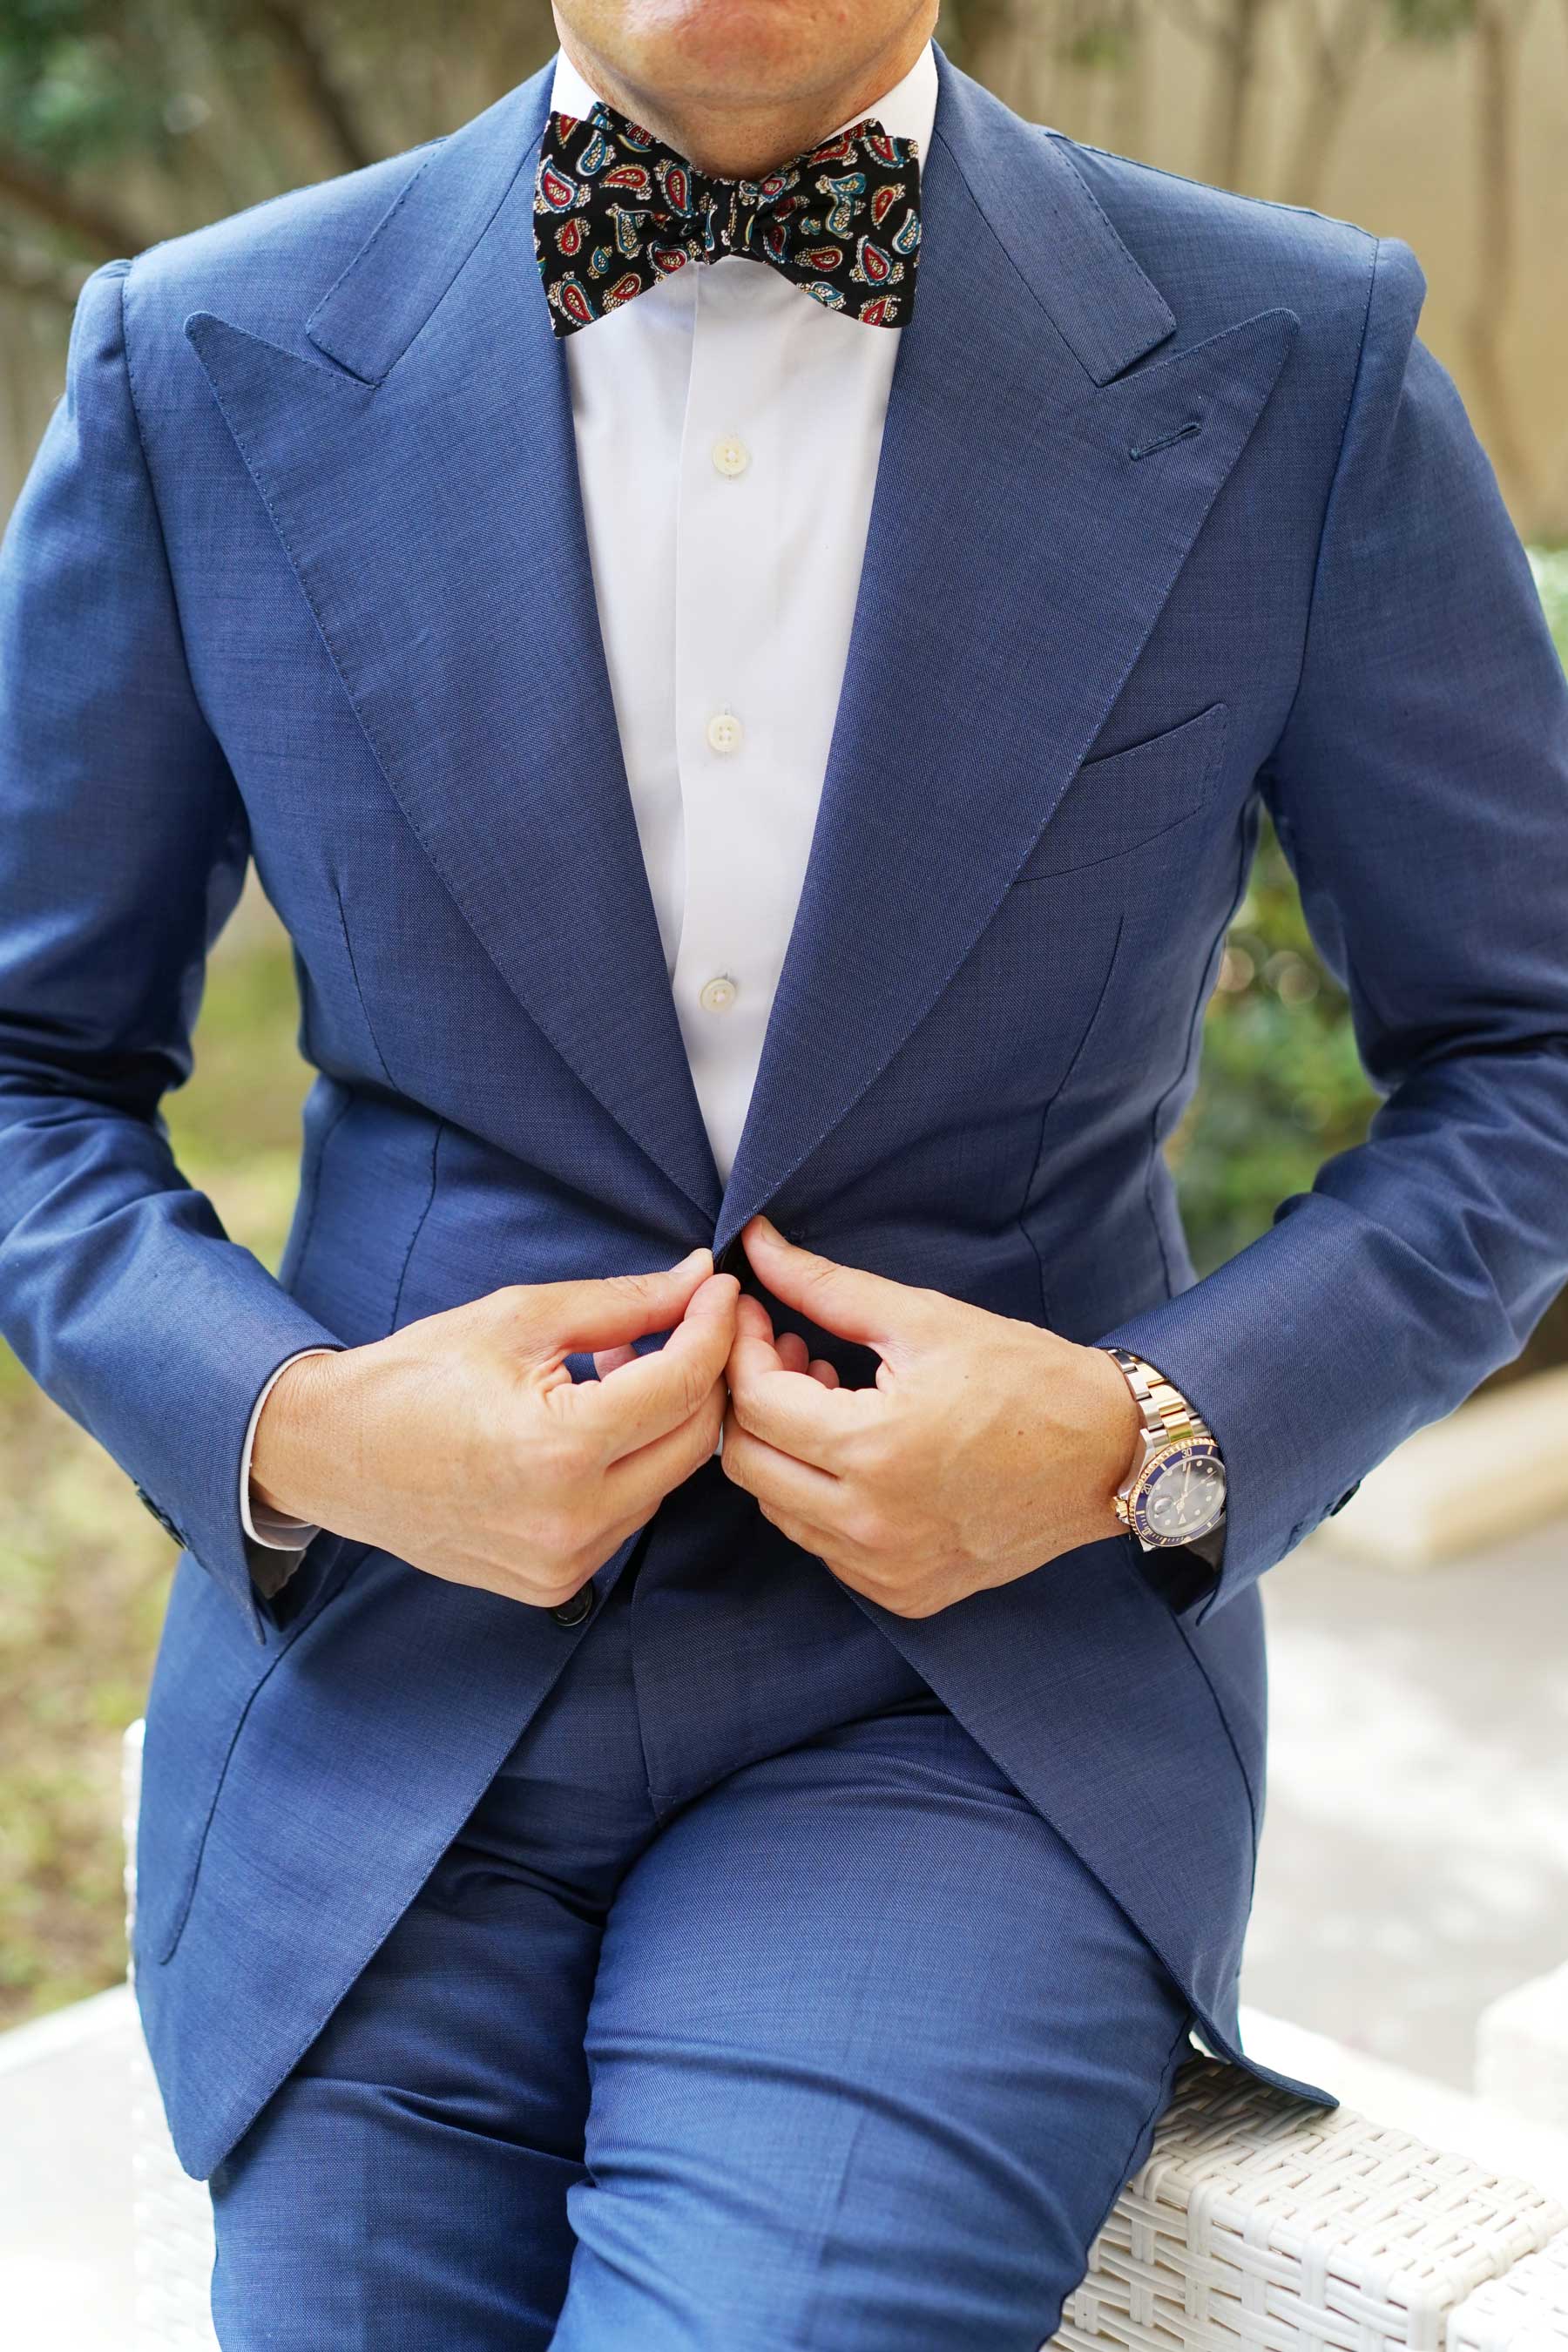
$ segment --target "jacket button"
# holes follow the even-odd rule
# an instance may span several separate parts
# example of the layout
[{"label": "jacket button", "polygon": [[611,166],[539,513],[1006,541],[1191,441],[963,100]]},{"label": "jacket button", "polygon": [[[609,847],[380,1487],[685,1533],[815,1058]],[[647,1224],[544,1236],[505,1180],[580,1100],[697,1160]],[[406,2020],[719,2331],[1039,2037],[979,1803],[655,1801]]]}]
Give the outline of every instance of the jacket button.
[{"label": "jacket button", "polygon": [[184,1533],[174,1520],[152,1496],[139,1485],[134,1485],[134,1491],[138,1498],[155,1521],[174,1541],[183,1549],[188,1549]]},{"label": "jacket button", "polygon": [[751,1278],[751,1270],[741,1237],[737,1233],[716,1258],[715,1272],[734,1274],[743,1288]]},{"label": "jacket button", "polygon": [[596,1603],[596,1591],[591,1581],[566,1601],[552,1609],[550,1614],[558,1624],[569,1628],[583,1624],[592,1614]]}]

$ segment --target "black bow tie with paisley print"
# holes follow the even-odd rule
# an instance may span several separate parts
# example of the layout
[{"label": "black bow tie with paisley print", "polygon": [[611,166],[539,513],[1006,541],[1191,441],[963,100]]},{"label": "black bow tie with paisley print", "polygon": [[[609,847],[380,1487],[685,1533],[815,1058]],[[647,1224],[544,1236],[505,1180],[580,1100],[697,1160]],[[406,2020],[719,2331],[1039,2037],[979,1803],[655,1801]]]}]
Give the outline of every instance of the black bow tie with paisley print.
[{"label": "black bow tie with paisley print", "polygon": [[584,119],[552,112],[542,140],[533,194],[535,247],[554,332],[563,337],[593,323],[684,267],[739,256],[769,265],[824,307],[869,326],[903,326],[912,309],[920,240],[919,168],[915,142],[894,139],[872,117],[860,121],[796,160],[753,181],[706,175],[641,128],[601,102]]}]

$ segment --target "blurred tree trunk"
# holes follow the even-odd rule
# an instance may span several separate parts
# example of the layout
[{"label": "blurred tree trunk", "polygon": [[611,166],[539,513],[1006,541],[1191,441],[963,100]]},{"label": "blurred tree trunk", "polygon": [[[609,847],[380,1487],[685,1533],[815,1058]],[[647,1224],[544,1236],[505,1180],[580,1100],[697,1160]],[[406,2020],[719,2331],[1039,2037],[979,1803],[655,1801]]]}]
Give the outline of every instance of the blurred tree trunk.
[{"label": "blurred tree trunk", "polygon": [[364,135],[340,85],[326,47],[305,9],[287,0],[248,0],[251,16],[268,38],[302,110],[313,116],[335,154],[335,171],[359,169],[376,159],[378,148]]},{"label": "blurred tree trunk", "polygon": [[51,257],[0,243],[0,293],[5,294],[7,324],[0,329],[0,351],[9,362],[16,362],[27,339],[19,331],[19,321],[31,311],[54,311],[67,319],[73,311],[83,273],[58,266]]},{"label": "blurred tree trunk", "polygon": [[1532,470],[1515,424],[1501,345],[1511,310],[1516,278],[1519,41],[1533,0],[1474,0],[1475,72],[1473,128],[1477,187],[1476,289],[1464,331],[1490,454],[1516,502],[1532,503]]},{"label": "blurred tree trunk", "polygon": [[1138,152],[1148,136],[1148,0],[1064,0],[1058,12],[1054,44],[1058,75],[1056,121],[1078,137],[1126,152]]},{"label": "blurred tree trunk", "polygon": [[1204,176],[1216,185],[1237,190],[1246,188],[1250,125],[1259,76],[1261,27],[1275,0],[1213,0],[1213,5],[1200,5],[1197,0],[1174,0],[1173,13],[1178,20],[1209,47],[1216,58]]},{"label": "blurred tree trunk", "polygon": [[545,0],[511,0],[499,12],[486,0],[452,0],[438,13],[424,0],[75,0],[71,9],[0,2],[0,226],[33,226],[88,262],[132,253],[224,210],[236,210],[303,181],[356,169],[454,128],[530,73],[554,44]]},{"label": "blurred tree trunk", "polygon": [[1249,126],[1258,78],[1259,37],[1263,17],[1272,0],[1229,0],[1229,20],[1223,32],[1221,46],[1222,63],[1210,141],[1210,174],[1223,186],[1238,189],[1246,185]]},{"label": "blurred tree trunk", "polygon": [[1330,163],[1343,124],[1350,94],[1371,51],[1379,21],[1372,0],[1340,0],[1336,11],[1333,0],[1299,0],[1292,17],[1301,31],[1309,62],[1299,117],[1284,176],[1284,195],[1287,202],[1322,210]]},{"label": "blurred tree trunk", "polygon": [[1111,143],[1121,152],[1137,157],[1146,154],[1149,137],[1152,32],[1148,0],[1127,0],[1122,14],[1123,56],[1114,77]]},{"label": "blurred tree trunk", "polygon": [[1071,135],[1135,154],[1144,148],[1148,135],[1148,59],[1151,0],[969,0],[969,4],[944,15],[938,32],[952,58],[1027,119],[1047,121]]},{"label": "blurred tree trunk", "polygon": [[1050,115],[1055,93],[1053,28],[1058,13],[1054,2],[1048,12],[1034,0],[971,0],[962,12],[965,33],[963,59],[964,68],[1028,120],[1041,120]]},{"label": "blurred tree trunk", "polygon": [[55,230],[100,259],[138,252],[149,240],[138,226],[115,208],[100,200],[74,192],[63,179],[17,155],[0,152],[0,199],[10,210],[22,212],[45,227]]}]

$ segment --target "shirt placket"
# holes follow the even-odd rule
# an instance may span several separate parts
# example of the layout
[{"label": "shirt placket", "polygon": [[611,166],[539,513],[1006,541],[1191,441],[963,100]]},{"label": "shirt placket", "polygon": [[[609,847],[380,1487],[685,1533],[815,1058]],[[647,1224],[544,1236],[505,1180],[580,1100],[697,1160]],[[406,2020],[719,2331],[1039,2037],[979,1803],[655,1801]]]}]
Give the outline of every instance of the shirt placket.
[{"label": "shirt placket", "polygon": [[680,467],[676,564],[676,719],[685,844],[684,906],[673,988],[694,1082],[722,1176],[731,1162],[778,977],[780,951],[776,718],[781,683],[772,676],[770,619],[778,594],[779,481],[771,478],[766,419],[772,289],[755,282],[760,265],[731,259],[700,268]]}]

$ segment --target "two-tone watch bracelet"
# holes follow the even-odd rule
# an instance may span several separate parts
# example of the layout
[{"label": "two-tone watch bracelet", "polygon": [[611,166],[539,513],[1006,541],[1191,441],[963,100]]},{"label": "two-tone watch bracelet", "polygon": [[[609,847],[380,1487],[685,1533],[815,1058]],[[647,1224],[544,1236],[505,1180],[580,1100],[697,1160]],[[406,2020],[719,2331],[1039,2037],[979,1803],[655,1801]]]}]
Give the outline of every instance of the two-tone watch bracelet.
[{"label": "two-tone watch bracelet", "polygon": [[1122,1371],[1137,1402],[1147,1436],[1157,1444],[1195,1438],[1212,1441],[1212,1433],[1195,1413],[1185,1397],[1152,1365],[1126,1349],[1114,1346],[1107,1349]]}]

